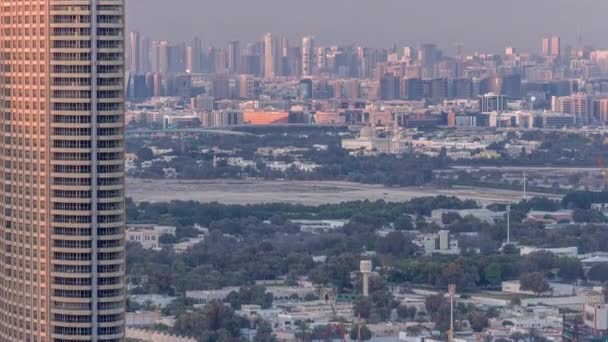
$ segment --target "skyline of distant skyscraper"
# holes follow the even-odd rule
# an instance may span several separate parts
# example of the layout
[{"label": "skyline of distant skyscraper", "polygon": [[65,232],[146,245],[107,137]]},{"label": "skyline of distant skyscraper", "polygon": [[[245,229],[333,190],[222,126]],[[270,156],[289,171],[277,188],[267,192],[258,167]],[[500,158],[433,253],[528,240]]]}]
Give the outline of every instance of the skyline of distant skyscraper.
[{"label": "skyline of distant skyscraper", "polygon": [[241,53],[240,48],[240,41],[237,40],[229,42],[228,47],[228,67],[231,72],[236,72],[237,70],[238,72]]},{"label": "skyline of distant skyscraper", "polygon": [[275,78],[275,58],[277,46],[274,36],[270,33],[266,33],[264,37],[264,67],[263,72],[265,78]]},{"label": "skyline of distant skyscraper", "polygon": [[140,40],[140,61],[139,63],[141,70],[142,73],[150,72],[151,70],[150,64],[151,52],[151,42],[149,38],[145,36],[142,36]]},{"label": "skyline of distant skyscraper", "polygon": [[130,33],[130,49],[129,53],[130,71],[133,73],[137,73],[142,72],[140,64],[141,62],[141,39],[139,31],[134,31]]},{"label": "skyline of distant skyscraper", "polygon": [[158,45],[158,65],[157,69],[159,73],[165,73],[169,72],[169,45],[168,41],[161,41]]},{"label": "skyline of distant skyscraper", "polygon": [[551,39],[551,46],[550,55],[554,57],[560,56],[561,52],[561,40],[559,36],[553,36]]},{"label": "skyline of distant skyscraper", "polygon": [[542,52],[543,56],[550,57],[557,57],[561,55],[561,38],[555,35],[550,37],[546,36],[542,38]]},{"label": "skyline of distant skyscraper", "polygon": [[313,64],[314,54],[314,38],[311,36],[306,36],[302,38],[302,49],[301,53],[302,59],[301,67],[302,71],[302,76],[311,76],[313,72],[313,67],[312,69]]}]

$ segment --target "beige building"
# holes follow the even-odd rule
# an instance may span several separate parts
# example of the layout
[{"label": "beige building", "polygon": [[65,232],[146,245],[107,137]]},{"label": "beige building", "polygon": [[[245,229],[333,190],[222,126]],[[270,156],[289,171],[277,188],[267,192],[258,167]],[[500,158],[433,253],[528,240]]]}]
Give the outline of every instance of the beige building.
[{"label": "beige building", "polygon": [[124,4],[124,0],[4,0],[0,13],[0,87],[2,152],[0,156],[0,179],[3,189],[3,198],[0,202],[0,270],[2,274],[0,285],[0,341],[123,341],[125,336],[124,227]]},{"label": "beige building", "polygon": [[153,225],[139,224],[137,225],[129,225],[126,230],[126,240],[130,242],[135,242],[140,244],[145,249],[156,249],[160,248],[160,237],[164,235],[170,235],[175,236],[176,226],[163,226]]}]

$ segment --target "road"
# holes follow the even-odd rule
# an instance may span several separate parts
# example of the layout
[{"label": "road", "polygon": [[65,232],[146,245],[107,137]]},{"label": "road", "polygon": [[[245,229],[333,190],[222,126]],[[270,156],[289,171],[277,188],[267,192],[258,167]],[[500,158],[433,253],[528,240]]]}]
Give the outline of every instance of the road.
[{"label": "road", "polygon": [[[522,198],[522,193],[518,191],[481,188],[463,187],[452,189],[442,189],[429,187],[388,188],[377,185],[368,185],[355,183],[331,181],[275,181],[253,180],[242,181],[232,180],[155,180],[127,179],[127,196],[132,198],[137,202],[145,201],[154,202],[177,200],[191,200],[203,202],[218,202],[228,204],[246,204],[283,202],[296,204],[315,205],[361,200],[375,200],[382,199],[392,202],[404,201],[417,197],[444,195],[453,195],[463,199],[472,199],[484,204],[495,203],[506,203],[518,201]],[[545,195],[550,198],[561,199],[556,195]],[[528,196],[539,195],[528,192]]]},{"label": "road", "polygon": [[531,171],[554,172],[595,172],[599,172],[602,170],[598,167],[582,166],[451,166],[452,169],[467,170],[488,170],[511,171],[526,171],[533,172]]}]

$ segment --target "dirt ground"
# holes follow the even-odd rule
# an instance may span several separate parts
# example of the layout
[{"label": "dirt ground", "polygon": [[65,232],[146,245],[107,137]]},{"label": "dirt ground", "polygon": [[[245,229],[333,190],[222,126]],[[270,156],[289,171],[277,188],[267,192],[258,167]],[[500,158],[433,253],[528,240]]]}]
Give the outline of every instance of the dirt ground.
[{"label": "dirt ground", "polygon": [[[345,182],[321,181],[275,181],[253,180],[242,181],[224,180],[159,180],[127,179],[127,196],[132,198],[137,202],[145,201],[154,202],[177,200],[193,200],[203,202],[216,202],[230,204],[274,203],[279,202],[315,205],[360,200],[375,200],[382,199],[393,202],[409,200],[410,198],[440,195],[453,195],[463,199],[472,199],[484,204],[496,203],[505,203],[522,200],[523,193],[517,191],[480,188],[471,188],[461,187],[453,189],[441,189],[429,187],[389,188],[377,185],[369,185]],[[529,192],[528,196],[535,196]]]}]

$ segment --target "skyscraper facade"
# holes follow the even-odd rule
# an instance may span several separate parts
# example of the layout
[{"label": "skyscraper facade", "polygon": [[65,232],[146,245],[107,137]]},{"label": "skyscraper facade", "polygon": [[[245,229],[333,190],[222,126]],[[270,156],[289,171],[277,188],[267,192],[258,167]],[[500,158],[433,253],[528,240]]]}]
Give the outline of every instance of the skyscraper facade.
[{"label": "skyscraper facade", "polygon": [[141,48],[140,35],[138,31],[134,31],[130,33],[130,44],[129,55],[130,71],[133,73],[138,73],[142,72],[140,64],[141,60],[140,53],[141,53],[140,46]]},{"label": "skyscraper facade", "polygon": [[150,65],[151,51],[151,42],[149,38],[147,37],[142,37],[140,40],[141,44],[140,45],[140,60],[139,65],[141,69],[140,73],[146,73],[151,71]]},{"label": "skyscraper facade", "polygon": [[554,36],[551,39],[550,50],[550,54],[553,58],[554,57],[560,56],[561,52],[561,40],[559,36]]},{"label": "skyscraper facade", "polygon": [[1,139],[0,178],[3,196],[0,201],[0,341],[93,341],[116,342],[124,340],[125,285],[124,280],[124,16],[123,0],[4,0],[0,14],[0,110]]},{"label": "skyscraper facade", "polygon": [[188,49],[186,58],[187,62],[186,69],[193,73],[198,73],[202,72],[201,63],[202,43],[199,37],[195,37],[192,42]]},{"label": "skyscraper facade", "polygon": [[240,45],[239,41],[231,41],[228,46],[228,51],[227,55],[228,59],[228,68],[232,73],[237,72],[239,68],[240,56]]},{"label": "skyscraper facade", "polygon": [[301,53],[302,59],[301,67],[303,76],[311,76],[313,72],[314,54],[314,40],[312,36],[307,36],[302,38],[302,49]]},{"label": "skyscraper facade", "polygon": [[542,40],[542,52],[543,56],[549,56],[551,51],[551,39],[548,37],[543,37]]},{"label": "skyscraper facade", "polygon": [[275,39],[271,33],[266,33],[264,37],[264,78],[275,78],[275,59],[277,47],[277,44]]}]

